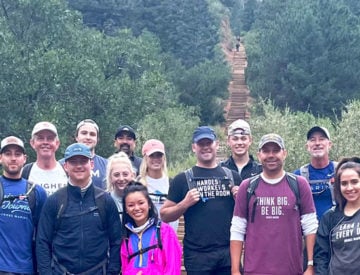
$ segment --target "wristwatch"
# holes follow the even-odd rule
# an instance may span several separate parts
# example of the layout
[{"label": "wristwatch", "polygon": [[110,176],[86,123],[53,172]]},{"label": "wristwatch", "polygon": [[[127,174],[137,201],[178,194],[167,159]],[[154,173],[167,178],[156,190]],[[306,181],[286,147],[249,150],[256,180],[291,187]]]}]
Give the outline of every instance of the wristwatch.
[{"label": "wristwatch", "polygon": [[307,263],[308,266],[314,266],[314,264],[313,260],[309,260]]}]

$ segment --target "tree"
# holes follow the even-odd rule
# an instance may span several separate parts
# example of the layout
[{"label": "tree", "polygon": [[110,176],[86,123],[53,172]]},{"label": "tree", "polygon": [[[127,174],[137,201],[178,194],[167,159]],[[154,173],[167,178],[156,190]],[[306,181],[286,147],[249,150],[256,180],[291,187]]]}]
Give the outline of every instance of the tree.
[{"label": "tree", "polygon": [[[41,0],[23,1],[18,0],[10,1],[2,0],[0,19],[0,26],[2,31],[0,47],[0,88],[2,112],[0,131],[1,135],[18,134],[24,141],[29,139],[33,125],[40,120],[51,120],[58,128],[62,142],[60,153],[71,141],[77,122],[85,118],[93,118],[100,126],[100,135],[102,142],[98,150],[101,155],[108,156],[112,150],[111,145],[114,133],[119,124],[128,123],[135,127],[145,115],[176,104],[177,100],[173,85],[168,81],[164,71],[163,60],[158,40],[147,31],[135,38],[128,30],[119,31],[116,36],[108,37],[95,30],[84,28],[79,14],[68,9],[65,2],[58,0],[50,0],[45,3]],[[31,159],[33,150],[29,151]]]},{"label": "tree", "polygon": [[257,35],[248,37],[258,39],[250,44],[260,43],[256,51],[247,50],[249,63],[247,74],[248,84],[254,95],[265,97],[271,96],[277,106],[283,107],[288,106],[293,110],[304,111],[308,110],[317,115],[334,116],[334,111],[338,116],[347,99],[352,98],[359,98],[360,82],[356,74],[360,64],[360,50],[358,46],[360,40],[359,19],[351,13],[347,6],[338,1],[306,0],[308,1],[264,1],[260,8],[254,31]]},{"label": "tree", "polygon": [[161,140],[165,144],[168,164],[180,163],[187,159],[191,150],[191,140],[193,131],[199,124],[199,119],[190,108],[180,107],[173,107],[165,109],[161,109],[156,113],[150,114],[144,117],[139,126],[138,131],[140,145],[149,139],[154,138]]}]

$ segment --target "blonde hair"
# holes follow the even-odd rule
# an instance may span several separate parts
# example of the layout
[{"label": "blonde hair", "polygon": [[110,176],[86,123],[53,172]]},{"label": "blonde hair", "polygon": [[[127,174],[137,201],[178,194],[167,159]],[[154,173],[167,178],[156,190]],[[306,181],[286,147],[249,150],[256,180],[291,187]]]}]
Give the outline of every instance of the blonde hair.
[{"label": "blonde hair", "polygon": [[[139,176],[135,179],[144,185],[147,186],[146,178],[148,170],[147,159],[150,157],[146,155],[144,155],[140,167],[140,171]],[[164,153],[164,161],[161,169],[163,178],[168,176],[167,163],[166,156]]]},{"label": "blonde hair", "polygon": [[135,179],[135,175],[133,167],[131,162],[127,154],[123,152],[119,152],[109,157],[106,169],[106,181],[107,191],[109,192],[113,191],[114,188],[111,182],[111,172],[114,166],[117,165],[122,165],[127,167],[134,175],[134,179]]}]

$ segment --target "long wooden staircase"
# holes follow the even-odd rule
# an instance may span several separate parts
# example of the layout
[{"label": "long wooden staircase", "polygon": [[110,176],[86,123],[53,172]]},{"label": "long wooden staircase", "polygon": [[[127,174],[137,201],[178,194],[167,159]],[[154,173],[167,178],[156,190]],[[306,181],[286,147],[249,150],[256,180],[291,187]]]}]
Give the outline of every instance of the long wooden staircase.
[{"label": "long wooden staircase", "polygon": [[229,89],[229,98],[225,110],[226,126],[230,125],[234,120],[241,119],[248,119],[250,116],[249,110],[248,108],[251,100],[250,96],[250,92],[247,85],[246,86],[245,72],[247,65],[247,59],[244,46],[241,43],[240,46],[239,51],[233,50],[232,53],[232,60],[228,60],[232,68],[232,79],[229,84],[228,91]]},{"label": "long wooden staircase", "polygon": [[[249,119],[250,115],[249,110],[249,105],[251,101],[250,92],[246,84],[245,75],[245,71],[247,64],[247,59],[244,46],[241,44],[238,52],[236,49],[228,50],[224,49],[225,54],[230,65],[232,69],[232,79],[229,84],[228,88],[229,92],[229,98],[227,101],[225,108],[225,114],[226,124],[224,130],[225,131],[230,124],[234,121],[238,119]],[[220,161],[227,157],[226,144],[221,144],[217,153],[217,160]],[[182,245],[184,234],[184,222],[183,217],[180,217],[179,224],[177,234],[180,241]],[[182,275],[187,275],[183,263],[182,265]]]}]

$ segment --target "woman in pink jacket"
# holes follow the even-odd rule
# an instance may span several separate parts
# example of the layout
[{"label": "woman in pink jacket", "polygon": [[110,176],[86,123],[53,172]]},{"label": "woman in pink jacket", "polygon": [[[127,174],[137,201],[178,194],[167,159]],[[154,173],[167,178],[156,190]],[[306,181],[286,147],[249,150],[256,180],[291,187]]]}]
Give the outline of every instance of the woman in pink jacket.
[{"label": "woman in pink jacket", "polygon": [[122,275],[180,275],[181,271],[181,262],[182,250],[176,234],[172,227],[158,219],[157,211],[149,195],[146,187],[138,182],[132,182],[124,189],[123,206],[124,211],[123,216],[123,240],[121,246]]}]

